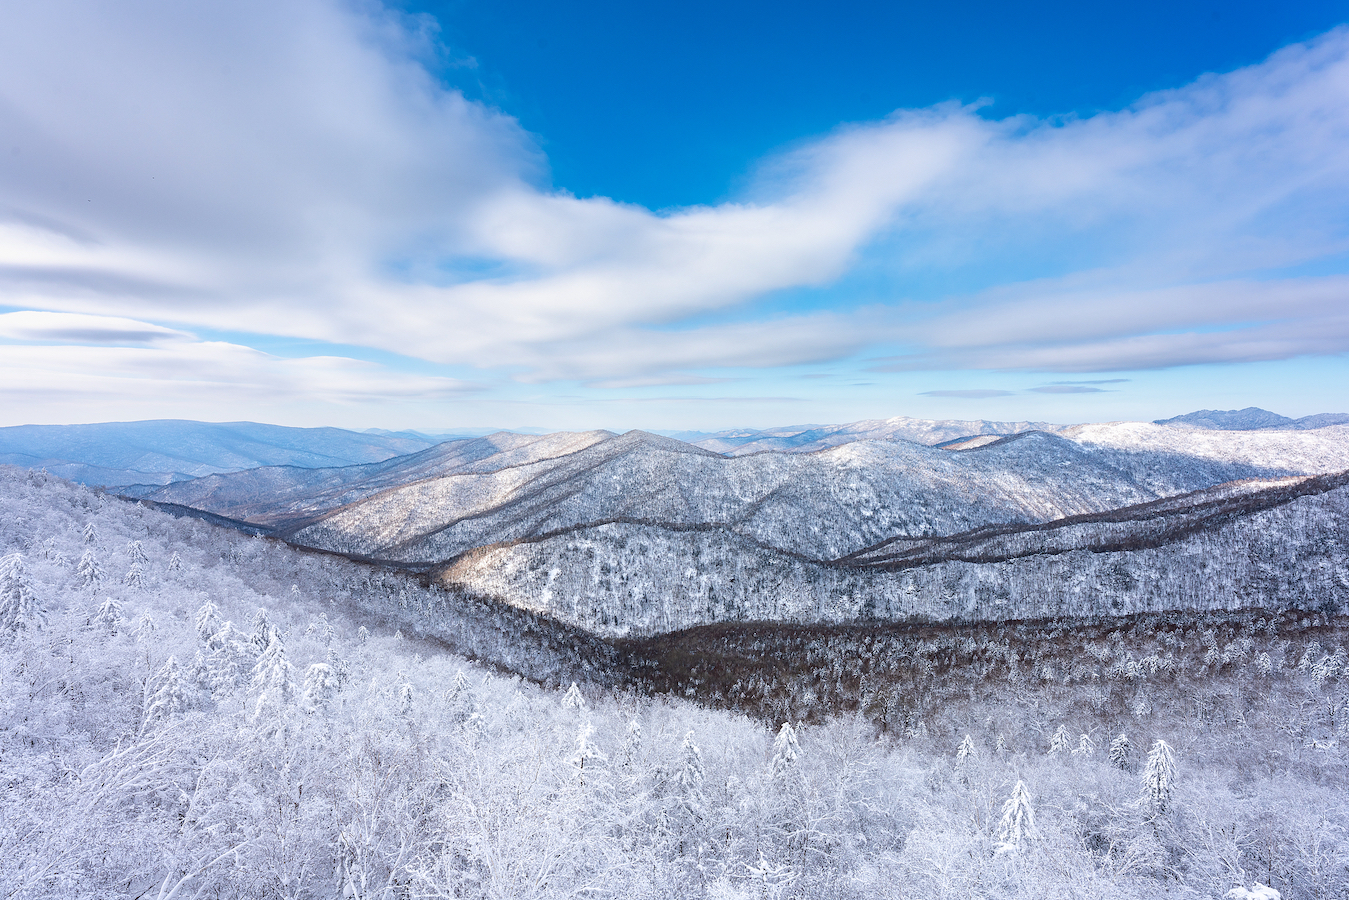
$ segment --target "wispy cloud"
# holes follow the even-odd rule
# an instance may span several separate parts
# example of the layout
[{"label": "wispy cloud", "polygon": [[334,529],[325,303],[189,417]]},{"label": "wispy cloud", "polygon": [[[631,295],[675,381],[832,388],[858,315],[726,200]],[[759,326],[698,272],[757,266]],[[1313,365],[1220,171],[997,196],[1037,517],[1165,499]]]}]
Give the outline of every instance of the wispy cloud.
[{"label": "wispy cloud", "polygon": [[1110,378],[1108,379],[1099,379],[1083,381],[1058,381],[1051,383],[1057,385],[1089,385],[1112,384],[1126,383],[1132,380],[1128,378]]},{"label": "wispy cloud", "polygon": [[970,389],[966,390],[952,389],[950,390],[937,390],[921,392],[919,396],[965,399],[985,399],[998,397],[1013,396],[1015,392],[1011,391],[992,389]]},{"label": "wispy cloud", "polygon": [[1081,385],[1056,384],[1035,387],[1028,389],[1032,392],[1046,394],[1074,394],[1105,393],[1109,391],[1101,388]]},{"label": "wispy cloud", "polygon": [[[876,371],[979,369],[1096,372],[1277,359],[1349,351],[1349,275],[1304,273],[1349,251],[1349,29],[1283,50],[1261,64],[1146,97],[1130,108],[1084,118],[987,120],[975,109],[950,104],[847,127],[768,162],[740,201],[659,213],[604,198],[581,199],[550,187],[540,147],[512,118],[438,84],[419,63],[427,35],[382,7],[310,0],[202,5],[153,0],[128,7],[77,0],[15,0],[0,31],[0,144],[10,152],[0,174],[0,301],[12,308],[103,317],[98,328],[5,318],[8,338],[73,344],[138,343],[144,359],[165,359],[184,328],[226,329],[376,348],[443,364],[507,371],[520,382],[580,381],[599,388],[709,383],[706,369],[787,367],[884,352]],[[914,302],[910,285],[975,265],[986,268],[985,288]],[[752,301],[791,287],[818,290],[817,308],[767,319],[742,313]],[[894,302],[858,306],[842,279],[859,264],[880,273]],[[119,378],[129,357],[85,347],[60,358]],[[213,375],[247,389],[257,365]],[[1001,397],[1008,392],[932,391],[929,397]],[[39,366],[52,352],[28,348],[22,358]],[[1039,260],[1038,278],[1024,281],[1024,260]]]}]

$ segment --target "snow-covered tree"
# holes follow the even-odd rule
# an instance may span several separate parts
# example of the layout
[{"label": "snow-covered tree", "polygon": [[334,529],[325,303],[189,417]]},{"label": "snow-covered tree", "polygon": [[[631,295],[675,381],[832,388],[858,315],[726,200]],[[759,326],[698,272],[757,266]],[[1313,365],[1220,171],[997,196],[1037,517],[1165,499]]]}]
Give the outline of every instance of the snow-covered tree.
[{"label": "snow-covered tree", "polygon": [[116,634],[125,624],[122,601],[115,595],[110,594],[100,604],[93,618],[93,624],[111,634]]},{"label": "snow-covered tree", "polygon": [[100,566],[92,549],[88,549],[83,552],[77,565],[76,572],[85,587],[96,588],[105,575],[101,566]]},{"label": "snow-covered tree", "polygon": [[606,757],[594,742],[594,728],[588,718],[581,722],[575,743],[574,751],[568,760],[569,764],[577,770],[578,778],[583,784],[592,770],[607,761]]},{"label": "snow-covered tree", "polygon": [[694,739],[694,733],[691,729],[686,734],[680,748],[678,762],[672,779],[681,803],[688,812],[696,816],[701,815],[704,803],[703,786],[706,773],[701,751]]},{"label": "snow-covered tree", "polygon": [[1060,725],[1051,738],[1049,754],[1059,754],[1068,753],[1071,748],[1070,738],[1066,726]]},{"label": "snow-covered tree", "polygon": [[1154,812],[1161,813],[1166,811],[1170,803],[1176,779],[1176,768],[1173,748],[1163,740],[1157,738],[1149,751],[1142,778],[1143,796],[1145,801]]},{"label": "snow-covered tree", "polygon": [[0,636],[38,629],[46,624],[46,611],[33,589],[21,554],[15,553],[0,558]]},{"label": "snow-covered tree", "polygon": [[958,748],[956,755],[957,761],[962,763],[967,759],[975,754],[976,750],[974,742],[971,735],[966,734]]},{"label": "snow-covered tree", "polygon": [[222,623],[218,607],[209,598],[197,611],[194,618],[194,626],[202,643],[209,644],[211,640],[221,629]]},{"label": "snow-covered tree", "polygon": [[139,564],[142,568],[148,565],[148,558],[145,553],[141,540],[133,540],[128,543],[126,550],[127,556],[129,561],[133,566]]},{"label": "snow-covered tree", "polygon": [[249,687],[250,691],[258,695],[253,718],[260,718],[266,709],[281,710],[289,706],[295,698],[294,669],[287,659],[280,633],[275,627],[270,627],[267,645],[254,666]]},{"label": "snow-covered tree", "polygon": [[623,742],[618,759],[621,766],[630,773],[635,771],[642,754],[643,731],[639,719],[633,718],[627,725]]},{"label": "snow-covered tree", "polygon": [[274,630],[266,608],[259,607],[254,615],[252,622],[252,641],[260,651],[264,651],[272,640]]},{"label": "snow-covered tree", "polygon": [[1088,734],[1084,733],[1080,735],[1078,746],[1071,752],[1075,755],[1091,755],[1094,751],[1094,743]]},{"label": "snow-covered tree", "polygon": [[89,521],[84,526],[82,530],[82,538],[85,543],[93,543],[97,540],[98,532],[96,527],[93,521]]},{"label": "snow-covered tree", "polygon": [[156,624],[152,615],[147,611],[138,619],[134,632],[134,639],[139,644],[147,644],[152,639],[156,629]]},{"label": "snow-covered tree", "polygon": [[257,662],[258,652],[250,637],[234,627],[231,622],[227,621],[206,641],[207,653],[201,662],[202,678],[207,687],[214,695],[223,696],[238,687]]},{"label": "snow-covered tree", "polygon": [[143,727],[147,728],[156,723],[178,714],[189,708],[191,700],[188,686],[184,674],[175,657],[171,655],[150,682],[151,692],[146,707]]},{"label": "snow-covered tree", "polygon": [[586,702],[579,689],[576,683],[572,682],[561,700],[561,704],[565,709],[577,711],[586,709]]},{"label": "snow-covered tree", "polygon": [[1109,759],[1111,764],[1120,769],[1127,771],[1130,766],[1132,749],[1127,734],[1122,733],[1112,740],[1109,750]]},{"label": "snow-covered tree", "polygon": [[145,578],[143,568],[141,562],[132,562],[130,567],[123,580],[124,584],[130,587],[137,588],[142,588],[145,584]]},{"label": "snow-covered tree", "polygon": [[789,722],[784,722],[776,736],[772,747],[773,753],[769,768],[771,777],[775,779],[784,778],[796,772],[801,752],[796,732]]},{"label": "snow-covered tree", "polygon": [[1263,677],[1269,677],[1273,671],[1273,663],[1270,654],[1266,651],[1259,654],[1256,658],[1256,670],[1259,675]]},{"label": "snow-covered tree", "polygon": [[1018,779],[1009,799],[1004,802],[998,827],[998,837],[1002,850],[1013,850],[1021,847],[1023,840],[1036,838],[1037,834],[1029,792],[1023,780]]},{"label": "snow-covered tree", "polygon": [[326,663],[312,663],[306,670],[302,692],[302,706],[308,712],[313,713],[327,711],[341,689],[341,683],[335,669]]}]

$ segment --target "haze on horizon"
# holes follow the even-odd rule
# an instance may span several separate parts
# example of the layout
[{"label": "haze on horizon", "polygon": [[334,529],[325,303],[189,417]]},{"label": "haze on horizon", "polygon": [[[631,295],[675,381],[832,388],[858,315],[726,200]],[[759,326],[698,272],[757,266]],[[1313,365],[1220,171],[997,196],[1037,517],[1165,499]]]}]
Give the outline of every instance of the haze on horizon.
[{"label": "haze on horizon", "polygon": [[1201,408],[1265,407],[1291,417],[1341,409],[1349,359],[1349,34],[1342,5],[1308,2],[1295,9],[1119,4],[1091,12],[985,4],[966,16],[862,5],[820,18],[806,7],[655,5],[635,14],[605,3],[565,17],[543,3],[493,7],[296,0],[205,5],[13,0],[0,42],[0,425],[168,418],[441,430],[482,427],[712,429],[898,416],[1072,422],[1162,418]]}]

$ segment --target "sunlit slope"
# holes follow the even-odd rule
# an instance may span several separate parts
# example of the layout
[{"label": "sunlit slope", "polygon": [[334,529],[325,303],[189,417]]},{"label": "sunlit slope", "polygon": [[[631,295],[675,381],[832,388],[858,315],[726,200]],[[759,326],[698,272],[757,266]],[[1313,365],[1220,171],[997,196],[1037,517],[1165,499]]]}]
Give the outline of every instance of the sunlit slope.
[{"label": "sunlit slope", "polygon": [[[858,442],[811,454],[763,454],[729,459],[670,439],[630,431],[565,457],[483,473],[457,474],[416,482],[349,505],[290,535],[298,543],[349,553],[405,561],[443,561],[475,547],[614,520],[680,526],[716,525],[759,544],[817,559],[835,558],[893,536],[951,533],[991,522],[1035,522],[1156,499],[1160,492],[1139,487],[1130,474],[1098,459],[1077,444],[1049,434],[1029,433],[969,452],[952,452],[905,442]],[[1212,483],[1212,472],[1192,473],[1182,468],[1173,472],[1166,488],[1173,493]]]},{"label": "sunlit slope", "polygon": [[503,432],[483,437],[445,442],[416,453],[372,464],[310,469],[288,466],[264,467],[227,475],[209,476],[137,494],[148,499],[202,509],[236,519],[268,525],[280,525],[313,517],[334,508],[353,503],[384,490],[447,474],[493,471],[568,455],[614,435],[603,430],[581,433],[558,433],[540,436]]}]

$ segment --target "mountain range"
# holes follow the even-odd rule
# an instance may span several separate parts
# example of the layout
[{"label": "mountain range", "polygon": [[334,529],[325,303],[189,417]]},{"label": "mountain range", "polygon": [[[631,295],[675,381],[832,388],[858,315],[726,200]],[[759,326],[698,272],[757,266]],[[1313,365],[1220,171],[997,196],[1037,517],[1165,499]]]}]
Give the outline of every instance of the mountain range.
[{"label": "mountain range", "polygon": [[79,425],[25,425],[0,428],[0,463],[41,469],[84,484],[106,486],[171,483],[218,472],[233,472],[266,465],[337,466],[374,462],[411,453],[438,442],[434,438],[411,432],[356,432],[335,428],[296,428],[247,422],[211,423],[182,420],[153,420]]},{"label": "mountain range", "polygon": [[939,422],[893,419],[776,433],[741,433],[744,442],[721,451],[729,436],[687,442],[639,431],[493,435],[453,440],[380,462],[328,467],[275,466],[123,490],[128,496],[245,521],[293,544],[426,572],[436,580],[610,637],[639,637],[720,621],[946,620],[1227,607],[1270,595],[1286,605],[1334,601],[1349,592],[1345,511],[1349,490],[1336,474],[1349,471],[1349,425],[1218,429],[1188,423],[1119,423],[1031,428],[1035,423]]}]

